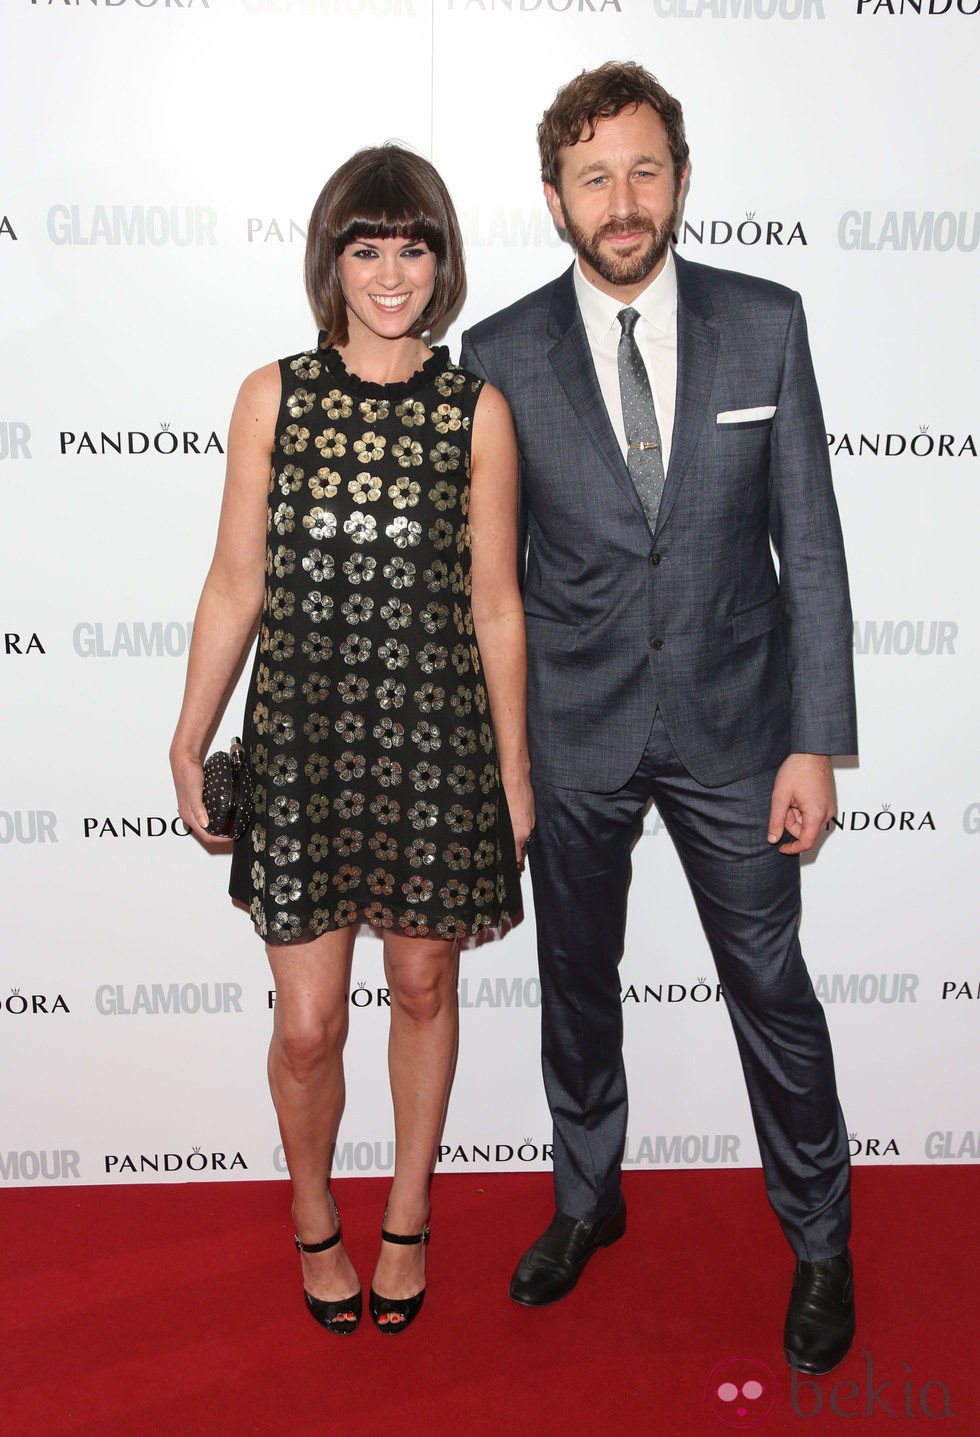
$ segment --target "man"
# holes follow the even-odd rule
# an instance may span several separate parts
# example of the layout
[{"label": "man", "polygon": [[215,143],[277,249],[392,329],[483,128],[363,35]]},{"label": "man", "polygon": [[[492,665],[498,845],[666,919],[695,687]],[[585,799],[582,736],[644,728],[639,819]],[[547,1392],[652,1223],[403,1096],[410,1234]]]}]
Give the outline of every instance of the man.
[{"label": "man", "polygon": [[546,202],[577,256],[562,277],[478,325],[464,338],[462,363],[500,388],[511,404],[519,440],[527,556],[524,588],[529,654],[528,714],[538,823],[529,848],[542,984],[543,1071],[554,1124],[556,1217],[519,1263],[509,1290],[515,1301],[540,1307],[570,1293],[591,1256],[626,1230],[620,1171],[627,1107],[618,965],[623,949],[632,848],[652,797],[683,863],[719,973],[745,1074],[770,1199],[797,1258],[783,1341],[787,1360],[808,1374],[828,1372],[848,1351],[854,1332],[847,1136],[837,1097],[829,1034],[801,955],[799,854],[811,847],[836,805],[830,755],[856,751],[848,579],[800,296],[770,282],[685,262],[669,248],[689,164],[681,106],[638,64],[610,62],[563,87],[538,130]]}]

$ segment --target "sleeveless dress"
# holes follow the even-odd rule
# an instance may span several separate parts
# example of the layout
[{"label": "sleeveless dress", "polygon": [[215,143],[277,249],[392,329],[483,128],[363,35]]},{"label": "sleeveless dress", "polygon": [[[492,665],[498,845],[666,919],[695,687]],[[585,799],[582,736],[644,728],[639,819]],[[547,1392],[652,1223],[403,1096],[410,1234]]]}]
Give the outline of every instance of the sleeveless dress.
[{"label": "sleeveless dress", "polygon": [[468,509],[472,418],[483,382],[454,365],[441,347],[408,382],[374,385],[348,372],[336,350],[322,347],[280,361],[282,392],[270,477],[265,594],[243,733],[255,783],[253,826],[235,845],[229,893],[249,908],[258,933],[272,943],[300,942],[359,921],[409,935],[455,939],[506,925],[521,909],[519,873],[472,617]]}]

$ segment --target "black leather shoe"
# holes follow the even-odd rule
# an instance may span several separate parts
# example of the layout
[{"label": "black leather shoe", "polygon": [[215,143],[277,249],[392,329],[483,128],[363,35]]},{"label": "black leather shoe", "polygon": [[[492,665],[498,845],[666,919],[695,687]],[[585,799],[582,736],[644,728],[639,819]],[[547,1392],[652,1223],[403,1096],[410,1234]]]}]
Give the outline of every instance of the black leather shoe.
[{"label": "black leather shoe", "polygon": [[576,1220],[560,1212],[556,1212],[547,1230],[522,1257],[511,1280],[509,1295],[516,1303],[535,1307],[549,1305],[567,1296],[573,1289],[591,1256],[600,1248],[609,1246],[624,1235],[626,1224],[626,1205],[621,1191],[615,1207],[608,1216],[594,1223]]},{"label": "black leather shoe", "polygon": [[797,1261],[784,1332],[784,1355],[790,1366],[805,1374],[818,1376],[828,1373],[841,1362],[853,1342],[855,1327],[854,1287],[852,1261],[847,1249],[836,1257],[813,1262]]}]

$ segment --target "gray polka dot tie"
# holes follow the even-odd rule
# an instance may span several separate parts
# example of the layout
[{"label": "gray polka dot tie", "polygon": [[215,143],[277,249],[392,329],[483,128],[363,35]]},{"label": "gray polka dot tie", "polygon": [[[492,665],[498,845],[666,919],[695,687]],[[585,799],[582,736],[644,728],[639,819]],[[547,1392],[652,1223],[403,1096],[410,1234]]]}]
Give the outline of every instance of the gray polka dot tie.
[{"label": "gray polka dot tie", "polygon": [[625,432],[628,444],[627,465],[651,531],[655,528],[665,481],[665,474],[660,434],[648,375],[634,335],[638,312],[632,308],[625,308],[617,314],[622,330],[618,351],[618,368]]}]

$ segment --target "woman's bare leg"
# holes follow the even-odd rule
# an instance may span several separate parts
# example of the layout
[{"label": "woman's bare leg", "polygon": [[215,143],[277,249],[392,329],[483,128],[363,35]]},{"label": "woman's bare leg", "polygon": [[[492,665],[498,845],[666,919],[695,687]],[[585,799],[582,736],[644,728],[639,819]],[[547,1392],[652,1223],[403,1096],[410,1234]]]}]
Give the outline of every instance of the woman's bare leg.
[{"label": "woman's bare leg", "polygon": [[[429,1184],[446,1110],[458,1044],[458,1012],[457,997],[458,947],[454,941],[413,938],[385,932],[385,967],[390,993],[389,1073],[395,1120],[395,1167],[384,1227],[402,1235],[420,1234],[429,1216]],[[425,1286],[424,1247],[382,1244],[372,1284],[379,1295],[397,1300],[413,1296]]]},{"label": "woman's bare leg", "polygon": [[[273,1034],[268,1059],[269,1080],[293,1191],[292,1216],[296,1232],[304,1243],[318,1243],[336,1232],[337,1220],[328,1193],[332,1157],[345,1096],[343,1055],[348,1023],[347,995],[355,929],[333,931],[309,942],[292,945],[266,945],[276,987]],[[320,1254],[301,1254],[304,1288],[320,1300],[338,1301],[357,1292],[360,1283],[342,1244]]]}]

